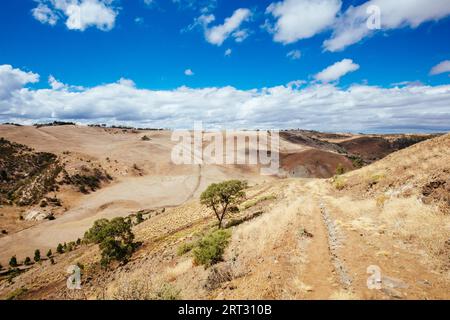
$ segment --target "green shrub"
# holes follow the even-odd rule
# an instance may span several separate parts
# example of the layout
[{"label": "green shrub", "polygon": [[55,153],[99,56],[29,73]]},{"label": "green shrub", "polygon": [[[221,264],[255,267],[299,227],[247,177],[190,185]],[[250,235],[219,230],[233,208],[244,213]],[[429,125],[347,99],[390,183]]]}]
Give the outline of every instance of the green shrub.
[{"label": "green shrub", "polygon": [[57,252],[57,253],[61,254],[64,253],[63,245],[60,243],[59,243],[56,250]]},{"label": "green shrub", "polygon": [[51,258],[53,254],[51,249],[49,249],[46,255],[48,258]]},{"label": "green shrub", "polygon": [[231,231],[219,229],[208,234],[200,240],[196,246],[192,251],[194,256],[194,263],[204,265],[207,267],[212,265],[222,260],[222,256],[231,236]]},{"label": "green shrub", "polygon": [[34,255],[34,260],[35,262],[39,262],[41,260],[40,251],[39,249],[36,249]]},{"label": "green shrub", "polygon": [[10,267],[14,268],[18,266],[17,260],[16,256],[12,256],[9,262]]},{"label": "green shrub", "polygon": [[31,264],[31,260],[30,257],[26,257],[24,261],[24,265],[28,266],[29,265]]},{"label": "green shrub", "polygon": [[138,212],[136,215],[136,224],[139,224],[143,222],[144,221],[143,214],[142,212]]},{"label": "green shrub", "polygon": [[195,244],[194,242],[189,242],[191,243],[184,243],[179,246],[177,250],[177,255],[180,256],[181,256],[189,252],[194,248]]}]

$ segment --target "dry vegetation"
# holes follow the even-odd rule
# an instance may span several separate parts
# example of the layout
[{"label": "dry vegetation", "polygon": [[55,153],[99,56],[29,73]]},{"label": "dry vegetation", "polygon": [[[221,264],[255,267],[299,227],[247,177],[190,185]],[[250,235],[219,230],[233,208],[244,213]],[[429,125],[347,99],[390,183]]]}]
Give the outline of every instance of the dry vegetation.
[{"label": "dry vegetation", "polygon": [[[217,230],[217,220],[210,208],[200,204],[197,188],[203,190],[213,181],[208,177],[222,172],[221,181],[230,171],[199,168],[201,178],[190,181],[185,185],[197,187],[183,196],[178,204],[153,207],[147,203],[138,206],[116,207],[117,203],[101,203],[103,212],[120,213],[131,221],[134,240],[140,244],[126,262],[112,261],[108,268],[101,267],[101,251],[97,244],[79,244],[59,254],[54,243],[52,261],[46,257],[26,268],[20,266],[19,271],[0,272],[0,297],[14,299],[237,299],[449,299],[450,275],[450,215],[449,210],[450,162],[450,135],[445,135],[398,151],[368,166],[327,179],[304,179],[300,178],[252,180],[245,192],[245,199],[228,213],[223,222],[224,230]],[[68,290],[65,285],[67,267],[74,264],[82,266],[82,291]],[[382,273],[382,289],[370,290],[367,285],[368,266],[379,266]],[[161,150],[163,132],[146,133],[150,140],[137,138],[136,144]],[[123,181],[143,181],[151,170],[167,170],[164,164],[137,164],[145,170],[142,176],[124,177]],[[325,135],[309,132],[308,144],[321,139],[350,139],[345,135]],[[106,131],[120,141],[126,133],[119,131]],[[115,188],[113,181],[111,186],[82,197],[98,197],[97,193]],[[151,194],[150,185],[134,184],[133,193],[139,193],[138,186],[143,187]],[[135,159],[121,158],[120,162],[127,162],[131,170]],[[181,182],[174,177],[166,192]],[[323,148],[335,148],[329,143],[318,143]],[[101,163],[115,164],[113,156]],[[18,255],[19,264],[25,258]],[[249,178],[243,174],[235,178]],[[89,130],[107,130],[102,127]]]}]

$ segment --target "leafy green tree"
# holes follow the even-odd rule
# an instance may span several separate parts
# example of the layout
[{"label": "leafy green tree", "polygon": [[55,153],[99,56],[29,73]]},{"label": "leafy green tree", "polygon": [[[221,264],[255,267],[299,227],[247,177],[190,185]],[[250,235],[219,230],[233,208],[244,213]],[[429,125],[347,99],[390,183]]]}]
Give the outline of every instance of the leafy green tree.
[{"label": "leafy green tree", "polygon": [[133,243],[134,237],[131,228],[132,224],[130,220],[118,216],[110,221],[106,219],[102,219],[95,221],[93,226],[85,233],[84,237],[86,242],[99,244],[102,256],[101,261],[102,266],[108,266],[112,260],[125,262],[130,258],[135,248],[135,244]]},{"label": "leafy green tree", "polygon": [[63,246],[60,242],[57,247],[56,251],[60,254],[64,253],[64,251]]},{"label": "leafy green tree", "polygon": [[12,256],[9,262],[10,267],[13,267],[14,268],[18,266],[17,260],[16,256]]},{"label": "leafy green tree", "polygon": [[34,260],[35,262],[39,262],[41,259],[40,250],[38,249],[36,249],[34,255]]},{"label": "leafy green tree", "polygon": [[247,183],[245,181],[235,180],[230,180],[219,183],[214,183],[208,186],[208,187],[201,195],[200,202],[208,207],[213,209],[215,215],[219,222],[219,229],[221,229],[223,220],[229,208],[237,205],[244,200],[245,196],[245,192],[243,190],[247,187]]}]

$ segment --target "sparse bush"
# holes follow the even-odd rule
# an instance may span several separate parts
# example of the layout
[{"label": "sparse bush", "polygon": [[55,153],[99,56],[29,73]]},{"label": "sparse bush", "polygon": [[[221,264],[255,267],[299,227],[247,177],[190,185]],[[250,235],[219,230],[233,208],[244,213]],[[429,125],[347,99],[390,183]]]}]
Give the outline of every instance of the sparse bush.
[{"label": "sparse bush", "polygon": [[369,186],[372,186],[378,183],[384,179],[385,177],[386,176],[382,173],[378,174],[375,174],[370,177],[368,182]]},{"label": "sparse bush", "polygon": [[235,180],[230,180],[219,183],[214,183],[208,186],[208,187],[201,195],[201,203],[206,206],[213,209],[215,215],[219,222],[219,229],[223,228],[222,227],[222,222],[226,214],[229,207],[236,206],[245,198],[245,193],[243,190],[247,187],[247,183],[245,181]]},{"label": "sparse bush", "polygon": [[52,250],[50,249],[49,249],[46,255],[48,258],[51,258],[53,253],[52,254]]},{"label": "sparse bush", "polygon": [[10,267],[14,268],[18,266],[17,260],[16,256],[12,256],[9,262]]},{"label": "sparse bush", "polygon": [[231,236],[231,231],[219,229],[208,234],[200,240],[192,251],[194,256],[194,263],[204,265],[207,267],[212,265],[222,260],[222,256]]},{"label": "sparse bush", "polygon": [[301,228],[299,232],[299,236],[302,238],[306,237],[307,238],[312,238],[313,236],[314,235],[305,229],[307,228]]},{"label": "sparse bush", "polygon": [[275,195],[267,195],[254,199],[252,199],[247,201],[242,204],[243,209],[246,210],[264,201],[277,199]]},{"label": "sparse bush", "polygon": [[190,242],[192,243],[184,243],[179,246],[177,250],[177,255],[180,256],[181,256],[189,252],[194,248],[195,244],[196,243]]},{"label": "sparse bush", "polygon": [[338,190],[343,190],[346,186],[347,184],[345,179],[339,176],[335,176],[332,181],[334,187]]},{"label": "sparse bush", "polygon": [[149,141],[152,139],[150,138],[146,135],[145,134],[142,138],[141,136],[141,140],[144,141]]},{"label": "sparse bush", "polygon": [[376,203],[379,208],[383,208],[385,203],[387,200],[388,199],[386,195],[385,194],[381,194],[376,197]]},{"label": "sparse bush", "polygon": [[24,265],[28,266],[29,265],[31,264],[31,260],[30,257],[26,257],[24,261]]},{"label": "sparse bush", "polygon": [[213,290],[219,288],[222,284],[222,283],[230,281],[234,278],[234,275],[231,267],[229,264],[225,264],[225,265],[213,267],[210,271],[207,278],[205,286],[207,290]]},{"label": "sparse bush", "polygon": [[75,242],[72,241],[68,243],[67,246],[67,251],[71,252],[72,251],[75,249]]},{"label": "sparse bush", "polygon": [[13,291],[7,295],[5,299],[8,300],[16,300],[21,297],[20,296],[24,294],[29,290],[24,287],[22,287]]},{"label": "sparse bush", "polygon": [[180,298],[180,290],[177,289],[170,284],[166,283],[163,283],[156,291],[154,295],[154,299],[157,300],[179,300]]},{"label": "sparse bush", "polygon": [[143,222],[144,220],[142,212],[137,212],[136,217],[136,224],[139,224]]},{"label": "sparse bush", "polygon": [[35,262],[39,262],[41,259],[40,250],[38,249],[36,249],[34,255],[34,260]]},{"label": "sparse bush", "polygon": [[336,169],[336,175],[341,175],[345,173],[345,169],[342,165],[342,164],[339,163]]},{"label": "sparse bush", "polygon": [[55,264],[55,261],[53,257],[49,259],[51,260],[50,261],[52,265]]},{"label": "sparse bush", "polygon": [[63,245],[60,243],[59,243],[56,250],[58,251],[56,252],[60,254],[64,253]]},{"label": "sparse bush", "polygon": [[353,167],[358,168],[360,168],[364,166],[364,162],[363,159],[357,156],[351,156],[349,157],[352,161]]},{"label": "sparse bush", "polygon": [[226,223],[225,228],[230,228],[235,226],[240,225],[240,224],[253,219],[263,214],[263,211],[257,211],[255,212],[254,212],[250,215],[249,215],[242,217],[233,219]]}]

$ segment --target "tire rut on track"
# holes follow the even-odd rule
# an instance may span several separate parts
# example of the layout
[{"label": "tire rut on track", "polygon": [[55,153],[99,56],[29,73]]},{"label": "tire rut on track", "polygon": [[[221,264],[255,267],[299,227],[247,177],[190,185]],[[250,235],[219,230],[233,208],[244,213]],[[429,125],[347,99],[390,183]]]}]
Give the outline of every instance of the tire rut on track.
[{"label": "tire rut on track", "polygon": [[328,246],[331,259],[333,266],[335,271],[338,276],[339,281],[342,287],[346,290],[351,289],[352,279],[343,261],[339,255],[338,250],[342,245],[342,237],[337,229],[335,222],[329,214],[322,200],[320,206],[321,216],[327,232]]}]

